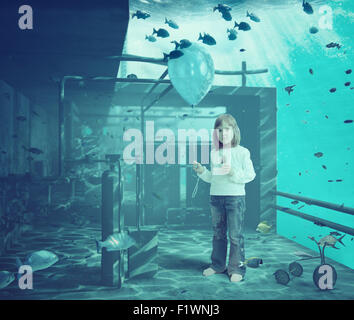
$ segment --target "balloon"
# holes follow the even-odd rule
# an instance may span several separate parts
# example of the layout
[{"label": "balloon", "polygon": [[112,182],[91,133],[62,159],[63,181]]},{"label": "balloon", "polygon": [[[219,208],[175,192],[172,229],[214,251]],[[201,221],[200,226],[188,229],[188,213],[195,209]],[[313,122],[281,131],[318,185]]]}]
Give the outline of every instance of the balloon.
[{"label": "balloon", "polygon": [[192,45],[186,48],[180,49],[183,53],[183,55],[175,59],[169,59],[168,64],[168,71],[169,77],[175,89],[187,103],[193,106],[198,104],[205,96],[209,91],[212,85],[214,77],[214,64],[212,58],[206,49],[197,43],[192,43]]}]

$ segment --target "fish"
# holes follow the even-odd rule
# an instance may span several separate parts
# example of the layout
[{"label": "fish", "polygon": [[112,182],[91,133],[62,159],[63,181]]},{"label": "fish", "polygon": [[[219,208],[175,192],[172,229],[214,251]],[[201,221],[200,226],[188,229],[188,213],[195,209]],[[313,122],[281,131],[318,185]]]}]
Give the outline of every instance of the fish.
[{"label": "fish", "polygon": [[240,49],[240,52],[242,52],[246,51],[246,49],[242,49],[244,48]]},{"label": "fish", "polygon": [[344,85],[346,86],[350,86],[351,82],[345,82]]},{"label": "fish", "polygon": [[30,156],[29,156],[25,159],[29,161],[35,160],[34,159],[34,158]]},{"label": "fish", "polygon": [[161,28],[157,30],[154,27],[153,29],[153,33],[151,34],[156,34],[158,38],[159,37],[164,38],[169,37],[169,32],[166,30],[162,28]]},{"label": "fish", "polygon": [[46,250],[40,250],[32,253],[28,255],[25,259],[24,264],[17,256],[16,259],[16,264],[18,268],[23,265],[30,265],[32,269],[33,273],[35,271],[42,270],[46,269],[58,262],[59,260],[58,256],[54,253],[50,251]]},{"label": "fish", "polygon": [[22,146],[23,149],[31,153],[39,155],[37,154],[40,154],[45,153],[40,149],[32,147],[31,148],[27,148],[24,146]]},{"label": "fish", "polygon": [[323,155],[323,153],[322,152],[318,152],[313,155],[316,156],[318,158],[322,157]]},{"label": "fish", "polygon": [[329,91],[329,92],[334,93],[336,90],[336,88],[331,88]]},{"label": "fish", "polygon": [[200,32],[199,35],[199,36],[198,40],[202,40],[203,43],[209,45],[215,45],[216,43],[215,39],[211,36],[208,34],[204,33],[204,34],[203,38]]},{"label": "fish", "polygon": [[247,17],[251,18],[249,19],[255,22],[259,22],[261,21],[260,18],[253,13],[249,13],[247,10],[246,17]]},{"label": "fish", "polygon": [[237,31],[233,28],[231,29],[227,29],[227,33],[229,33],[228,35],[228,39],[231,40],[235,40],[237,37]]},{"label": "fish", "polygon": [[222,18],[227,21],[231,21],[232,19],[232,17],[229,11],[226,11],[222,12]]},{"label": "fish", "polygon": [[328,182],[333,182],[333,180],[328,180]]},{"label": "fish", "polygon": [[184,39],[180,40],[180,49],[188,48],[188,47],[192,45],[192,43],[187,39]]},{"label": "fish", "polygon": [[294,91],[293,88],[297,85],[293,85],[285,87],[285,91],[287,91],[290,96],[290,93]]},{"label": "fish", "polygon": [[295,204],[294,205],[299,203],[299,201],[295,200],[291,202],[291,204]]},{"label": "fish", "polygon": [[152,35],[148,35],[150,36],[146,35],[145,38],[146,39],[151,42],[156,42],[156,38]]},{"label": "fish", "polygon": [[107,252],[124,250],[128,249],[133,246],[137,246],[137,242],[126,232],[121,232],[119,233],[114,233],[106,238],[105,241],[101,241],[95,240],[96,243],[97,253],[101,253],[102,252],[102,248],[106,248]]},{"label": "fish", "polygon": [[1,150],[2,155],[3,154],[4,154],[8,153],[4,150]]},{"label": "fish", "polygon": [[21,121],[25,121],[28,119],[24,116],[18,116],[17,115],[16,120]]},{"label": "fish", "polygon": [[0,289],[4,288],[11,284],[15,279],[15,274],[11,272],[5,271],[0,271]]},{"label": "fish", "polygon": [[171,28],[176,29],[180,28],[179,27],[178,25],[175,21],[171,20],[168,20],[165,16],[165,24],[168,24]]},{"label": "fish", "polygon": [[352,120],[345,120],[344,123],[352,123],[354,121]]},{"label": "fish", "polygon": [[232,10],[233,9],[229,6],[224,4],[217,4],[219,5],[213,8],[213,12],[215,12],[217,10],[220,12],[227,12]]},{"label": "fish", "polygon": [[263,221],[259,223],[256,229],[256,231],[263,233],[268,233],[270,230],[272,226],[267,223],[267,221]]},{"label": "fish", "polygon": [[345,234],[339,238],[335,238],[334,236],[330,234],[320,239],[318,243],[320,246],[324,246],[325,245],[336,249],[340,249],[334,245],[338,242],[345,246],[342,240],[344,238]]},{"label": "fish", "polygon": [[263,264],[263,260],[261,258],[255,257],[251,257],[253,258],[249,258],[242,262],[243,261],[241,261],[239,266],[241,267],[245,266],[253,268],[258,268],[260,264]]},{"label": "fish", "polygon": [[337,43],[332,42],[326,45],[327,48],[333,48],[337,47],[337,49],[340,49],[341,47],[341,45]]},{"label": "fish", "polygon": [[180,42],[175,41],[175,40],[170,42],[175,44],[175,50],[180,49],[178,48],[182,49],[187,48],[193,44],[188,40],[186,39],[182,39],[181,41],[180,39]]},{"label": "fish", "polygon": [[137,19],[144,19],[144,20],[150,17],[151,16],[148,12],[140,11],[142,10],[137,10],[136,12],[132,14],[132,20],[136,15]]},{"label": "fish", "polygon": [[17,134],[13,134],[12,137],[13,138],[18,138],[18,135]]},{"label": "fish", "polygon": [[182,51],[178,50],[174,50],[169,53],[170,54],[163,53],[164,56],[163,61],[167,61],[169,59],[176,59],[184,55],[184,53]]},{"label": "fish", "polygon": [[126,76],[128,77],[126,78],[133,79],[138,79],[138,77],[134,74],[130,74]]},{"label": "fish", "polygon": [[251,29],[250,25],[246,22],[241,22],[238,24],[235,20],[234,24],[234,28],[238,27],[238,30],[247,31]]},{"label": "fish", "polygon": [[[63,209],[65,211],[66,211],[71,207],[72,203],[72,201],[68,201],[68,202],[60,204],[54,207],[53,210],[55,211]],[[87,187],[87,183],[85,180],[85,184]]]},{"label": "fish", "polygon": [[154,192],[152,192],[152,195],[159,200],[162,200],[162,197],[156,193]]},{"label": "fish", "polygon": [[353,72],[351,71],[353,70],[349,69],[344,72],[347,74],[351,74]]},{"label": "fish", "polygon": [[311,67],[309,70],[310,74],[314,75],[313,74],[313,69]]},{"label": "fish", "polygon": [[222,4],[217,4],[219,5],[213,8],[213,11],[214,13],[217,9],[222,15],[223,19],[227,21],[231,21],[232,20],[232,16],[231,16],[230,12],[232,9],[232,8],[226,5]]},{"label": "fish", "polygon": [[340,179],[337,179],[336,182],[342,182],[344,180]]},{"label": "fish", "polygon": [[36,116],[40,117],[40,116],[36,111],[32,110],[32,114]]},{"label": "fish", "polygon": [[322,167],[326,170],[327,169],[326,165],[322,165]]},{"label": "fish", "polygon": [[313,26],[309,28],[309,32],[312,34],[314,34],[318,33],[319,29],[317,27]]},{"label": "fish", "polygon": [[175,50],[176,50],[180,47],[180,43],[178,41],[174,40],[169,43],[174,43],[175,45]]},{"label": "fish", "polygon": [[305,2],[305,0],[303,0],[302,7],[303,5],[303,11],[308,14],[313,14],[313,9],[311,5],[310,6],[309,2]]}]

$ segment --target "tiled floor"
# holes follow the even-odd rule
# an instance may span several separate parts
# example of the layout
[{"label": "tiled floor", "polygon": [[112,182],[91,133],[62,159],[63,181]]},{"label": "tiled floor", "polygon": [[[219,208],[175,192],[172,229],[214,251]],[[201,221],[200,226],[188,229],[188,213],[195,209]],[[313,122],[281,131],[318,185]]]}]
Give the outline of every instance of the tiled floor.
[{"label": "tiled floor", "polygon": [[245,249],[246,257],[261,257],[264,263],[257,269],[248,268],[244,282],[231,284],[226,274],[217,274],[207,278],[202,276],[202,270],[207,267],[210,259],[212,234],[211,228],[207,230],[172,228],[161,228],[158,233],[158,271],[152,279],[126,279],[121,289],[100,286],[100,269],[101,255],[96,253],[94,238],[100,238],[99,225],[92,224],[81,227],[65,222],[61,223],[43,220],[33,230],[23,234],[20,242],[5,256],[0,257],[0,270],[15,271],[15,257],[24,258],[27,253],[42,249],[51,250],[59,256],[59,261],[48,269],[35,272],[33,282],[34,288],[30,290],[19,290],[16,281],[0,291],[0,299],[100,299],[149,300],[162,299],[166,300],[187,299],[208,300],[219,299],[224,300],[287,299],[338,299],[343,300],[354,299],[354,271],[329,259],[325,261],[336,268],[338,278],[333,290],[321,291],[315,287],[312,278],[313,271],[319,264],[319,259],[301,261],[304,271],[301,277],[292,279],[286,286],[276,283],[273,273],[278,269],[288,270],[288,264],[299,258],[292,253],[299,250],[313,254],[310,250],[275,234],[264,235],[252,233],[245,234]]}]

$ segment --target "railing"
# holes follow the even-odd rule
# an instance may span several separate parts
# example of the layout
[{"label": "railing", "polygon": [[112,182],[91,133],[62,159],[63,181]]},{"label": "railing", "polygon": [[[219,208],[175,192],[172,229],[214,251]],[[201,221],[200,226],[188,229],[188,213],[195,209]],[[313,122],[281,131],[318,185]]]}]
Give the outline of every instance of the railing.
[{"label": "railing", "polygon": [[[306,220],[311,221],[320,226],[325,226],[354,236],[354,228],[353,228],[336,223],[330,221],[297,211],[289,208],[276,205],[274,208],[281,211],[301,218]],[[307,204],[314,205],[341,212],[352,215],[354,215],[354,208],[349,207],[345,207],[344,204],[340,205],[334,204],[327,202],[287,193],[278,191],[272,193],[277,195],[292,199],[299,200]]]}]

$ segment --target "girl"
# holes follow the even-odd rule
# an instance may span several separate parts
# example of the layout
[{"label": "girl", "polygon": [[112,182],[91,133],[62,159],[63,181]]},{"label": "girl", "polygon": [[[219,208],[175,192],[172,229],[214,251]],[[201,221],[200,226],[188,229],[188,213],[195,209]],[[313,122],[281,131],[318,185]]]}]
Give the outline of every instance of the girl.
[{"label": "girl", "polygon": [[229,260],[227,271],[231,282],[238,282],[243,280],[246,271],[246,267],[239,264],[245,261],[243,229],[245,207],[245,184],[253,180],[256,176],[248,149],[240,145],[241,136],[239,128],[236,121],[232,115],[228,114],[222,114],[215,121],[213,133],[213,146],[211,152],[211,171],[208,170],[198,162],[194,162],[194,169],[199,177],[206,182],[211,183],[210,192],[210,203],[212,218],[212,223],[214,232],[212,244],[211,266],[203,271],[203,276],[209,276],[218,273],[223,273],[226,269],[227,241],[226,231],[228,231],[230,241]]}]

